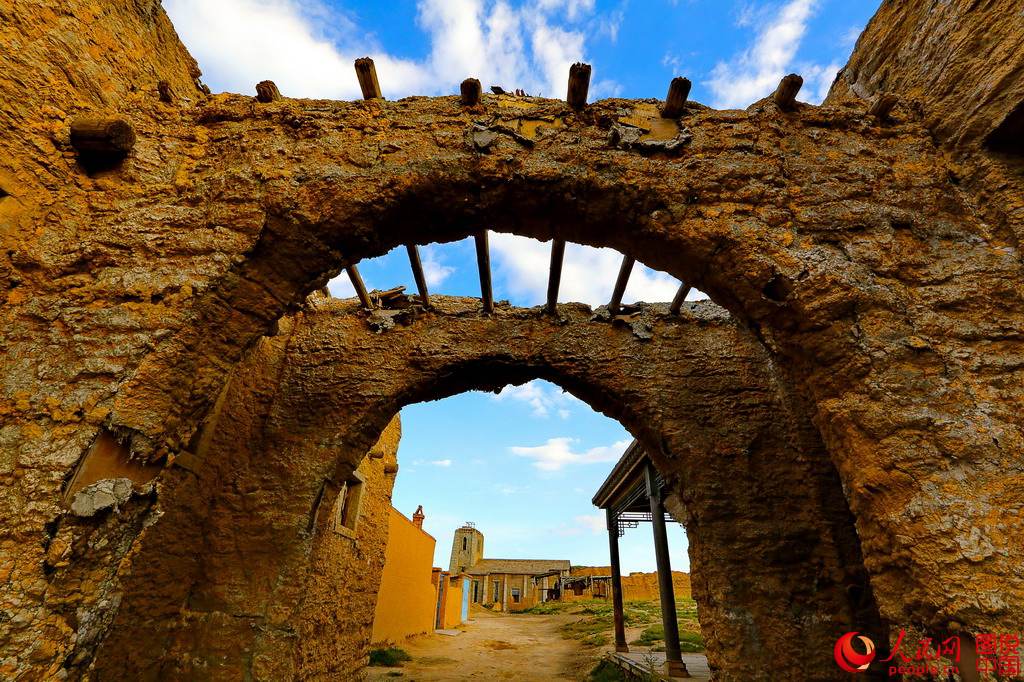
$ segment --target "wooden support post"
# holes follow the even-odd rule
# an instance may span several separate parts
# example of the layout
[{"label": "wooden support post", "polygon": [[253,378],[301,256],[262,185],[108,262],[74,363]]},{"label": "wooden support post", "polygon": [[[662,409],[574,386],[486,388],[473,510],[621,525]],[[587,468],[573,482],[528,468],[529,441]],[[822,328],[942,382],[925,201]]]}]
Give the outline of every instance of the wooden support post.
[{"label": "wooden support post", "polygon": [[493,312],[494,307],[491,280],[491,276],[489,256],[488,237],[487,231],[483,230],[474,235],[476,246],[479,274],[481,285],[481,293],[484,312],[489,314]]},{"label": "wooden support post", "polygon": [[691,87],[691,83],[689,79],[681,77],[672,78],[666,99],[665,105],[661,111],[662,118],[677,118],[684,113],[685,106]]},{"label": "wooden support post", "polygon": [[267,103],[281,99],[281,94],[278,88],[274,82],[269,80],[265,80],[257,83],[256,88],[257,93],[256,98],[260,103]]},{"label": "wooden support post", "polygon": [[608,306],[610,314],[613,316],[618,312],[635,260],[633,257],[626,255],[623,259],[613,290],[612,298]]},{"label": "wooden support post", "polygon": [[364,283],[357,269],[356,265],[347,265],[345,268],[351,282],[364,308],[368,310],[372,310],[373,306],[370,298],[368,294]]},{"label": "wooden support post", "polygon": [[70,140],[73,147],[80,153],[88,153],[118,155],[125,155],[133,148],[136,138],[131,124],[124,119],[86,116],[82,116],[72,120],[70,128]]},{"label": "wooden support post", "polygon": [[418,291],[424,308],[429,307],[429,297],[423,269],[419,254],[417,245],[410,243],[406,246]]},{"label": "wooden support post", "polygon": [[565,241],[560,239],[555,238],[552,240],[549,279],[547,294],[547,313],[554,315],[557,311],[557,300],[560,283],[565,247]]},{"label": "wooden support post", "polygon": [[461,101],[461,105],[470,107],[478,105],[481,99],[482,89],[480,81],[475,78],[467,78],[462,82],[460,87]]},{"label": "wooden support post", "polygon": [[617,520],[611,508],[607,508],[606,513],[607,524],[609,539],[614,626],[615,648],[616,652],[628,652],[624,627],[623,597],[621,581],[621,573],[618,540],[618,529]]},{"label": "wooden support post", "polygon": [[884,121],[888,119],[893,108],[897,105],[899,100],[897,96],[892,94],[880,94],[873,102],[868,111],[869,115],[876,117],[880,121]]},{"label": "wooden support post", "polygon": [[681,307],[685,300],[692,287],[684,282],[682,282],[674,297],[670,307],[670,313],[673,315],[677,315],[680,313]]},{"label": "wooden support post", "polygon": [[664,632],[665,651],[669,675],[675,677],[690,677],[681,655],[675,599],[665,521],[665,513],[661,490],[657,482],[656,472],[652,463],[648,461],[646,465],[646,484],[651,510],[659,589]]},{"label": "wooden support post", "polygon": [[368,57],[355,59],[355,69],[364,100],[365,99],[383,98],[377,76],[374,63],[372,59]]},{"label": "wooden support post", "polygon": [[574,109],[582,109],[586,104],[592,68],[589,64],[577,62],[570,67],[567,94],[567,102]]},{"label": "wooden support post", "polygon": [[802,86],[803,82],[803,78],[796,74],[789,74],[781,79],[780,83],[773,95],[773,99],[780,109],[786,111],[790,111],[794,109],[796,104],[796,97]]}]

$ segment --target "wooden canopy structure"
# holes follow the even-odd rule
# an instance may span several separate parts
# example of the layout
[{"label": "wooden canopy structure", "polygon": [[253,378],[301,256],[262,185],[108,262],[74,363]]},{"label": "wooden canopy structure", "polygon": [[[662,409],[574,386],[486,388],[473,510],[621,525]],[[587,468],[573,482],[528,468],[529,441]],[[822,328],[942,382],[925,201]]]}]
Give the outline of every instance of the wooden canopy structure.
[{"label": "wooden canopy structure", "polygon": [[606,510],[609,539],[616,652],[629,652],[625,637],[620,562],[618,540],[626,528],[637,527],[641,521],[651,522],[653,529],[661,608],[664,631],[667,672],[670,677],[690,677],[682,659],[667,537],[666,521],[675,522],[664,509],[664,482],[641,446],[635,439],[627,448],[592,500],[596,507]]}]

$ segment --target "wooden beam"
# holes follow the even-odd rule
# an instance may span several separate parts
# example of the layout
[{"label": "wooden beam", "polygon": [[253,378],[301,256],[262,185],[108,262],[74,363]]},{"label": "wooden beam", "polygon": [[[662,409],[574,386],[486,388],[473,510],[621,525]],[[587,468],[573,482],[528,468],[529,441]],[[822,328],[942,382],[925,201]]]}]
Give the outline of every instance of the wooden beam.
[{"label": "wooden beam", "polygon": [[645,481],[652,517],[652,524],[664,634],[664,645],[669,676],[688,678],[690,675],[681,657],[681,653],[673,582],[662,492],[657,480],[657,474],[652,463],[648,461],[645,468]]},{"label": "wooden beam", "polygon": [[682,282],[674,297],[670,307],[670,313],[673,315],[677,315],[680,313],[681,307],[692,287],[684,282]]},{"label": "wooden beam", "polygon": [[480,81],[475,78],[467,78],[460,84],[461,105],[470,107],[475,106],[481,101],[482,87]]},{"label": "wooden beam", "polygon": [[547,313],[554,315],[557,311],[557,300],[560,283],[565,247],[565,241],[556,238],[552,240],[549,279],[547,294]]},{"label": "wooden beam", "polygon": [[672,78],[666,99],[665,104],[661,111],[662,118],[677,118],[684,113],[685,106],[691,87],[691,82],[686,78],[680,77]]},{"label": "wooden beam", "polygon": [[570,67],[567,94],[567,101],[571,107],[578,110],[583,108],[586,104],[588,93],[591,74],[591,65],[583,63],[577,62]]},{"label": "wooden beam", "polygon": [[617,519],[612,509],[608,508],[606,512],[607,528],[609,536],[609,540],[611,571],[611,578],[615,648],[616,652],[628,652],[628,647],[625,636],[623,598],[621,580],[621,572],[618,539],[618,528]]},{"label": "wooden beam", "polygon": [[608,306],[610,314],[614,316],[618,312],[635,260],[633,257],[626,255],[623,259],[614,287],[611,301]]},{"label": "wooden beam", "polygon": [[409,242],[406,246],[418,291],[424,307],[429,307],[429,297],[424,272],[418,250],[418,246]]},{"label": "wooden beam", "polygon": [[362,93],[364,99],[382,98],[382,95],[377,76],[374,63],[372,59],[368,57],[355,59],[355,68],[357,76]]},{"label": "wooden beam", "polygon": [[794,109],[796,105],[796,97],[802,86],[803,82],[803,78],[796,74],[789,74],[781,79],[780,83],[773,95],[773,99],[780,109],[786,111],[790,111]]},{"label": "wooden beam", "polygon": [[265,80],[257,83],[256,88],[257,93],[256,98],[260,103],[267,103],[281,99],[281,94],[278,88],[274,82],[269,80]]},{"label": "wooden beam", "polygon": [[347,265],[345,268],[351,282],[364,308],[368,310],[372,310],[373,306],[363,281],[357,269],[356,265]]},{"label": "wooden beam", "polygon": [[481,294],[485,313],[491,314],[494,309],[489,256],[488,237],[487,231],[483,230],[474,235],[476,246],[479,274],[481,285]]},{"label": "wooden beam", "polygon": [[876,117],[880,121],[884,121],[888,119],[892,109],[898,104],[899,99],[896,95],[890,94],[880,94],[873,102],[868,111],[869,115]]},{"label": "wooden beam", "polygon": [[113,118],[86,116],[81,116],[71,121],[70,132],[70,140],[72,145],[78,152],[123,155],[128,153],[133,147],[136,140],[134,130],[129,122],[120,118]]}]

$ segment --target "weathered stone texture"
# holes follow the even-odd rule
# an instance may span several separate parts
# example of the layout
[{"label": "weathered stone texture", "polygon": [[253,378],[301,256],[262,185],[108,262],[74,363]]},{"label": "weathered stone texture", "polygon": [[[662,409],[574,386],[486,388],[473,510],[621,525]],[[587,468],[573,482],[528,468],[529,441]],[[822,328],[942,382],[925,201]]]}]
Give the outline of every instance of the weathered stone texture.
[{"label": "weathered stone texture", "polygon": [[[783,395],[801,397],[840,475],[881,611],[890,621],[935,631],[1010,632],[1024,629],[1024,435],[1024,278],[1019,245],[1024,226],[1021,156],[990,141],[1022,98],[1021,12],[1011,0],[930,2],[888,0],[867,31],[825,106],[782,112],[767,99],[743,111],[716,111],[693,105],[680,120],[691,138],[670,154],[615,147],[613,128],[640,122],[674,139],[685,132],[653,123],[655,103],[609,99],[573,113],[562,101],[487,96],[471,111],[455,97],[357,103],[282,99],[258,106],[250,96],[205,96],[194,82],[198,72],[158,4],[144,0],[50,3],[0,2],[0,214],[2,391],[0,403],[0,612],[0,675],[46,675],[84,663],[119,611],[124,572],[148,536],[167,521],[159,501],[166,493],[185,500],[188,474],[179,466],[161,473],[151,493],[131,496],[117,513],[74,518],[64,506],[65,483],[103,429],[139,460],[187,462],[229,374],[257,339],[344,265],[403,244],[461,237],[480,226],[619,249],[706,290],[765,345]],[[138,140],[125,161],[104,170],[81,164],[69,144],[70,118],[89,110],[130,119]],[[866,97],[890,90],[910,99],[886,122],[869,115]],[[733,460],[741,477],[786,480],[768,462]],[[167,80],[175,98],[162,102],[157,82]],[[478,125],[490,134],[483,148],[473,140]],[[191,539],[183,527],[179,555]]]},{"label": "weathered stone texture", "polygon": [[[277,625],[284,631],[302,614],[301,632],[338,632],[336,641],[325,637],[296,654],[295,641],[262,639],[262,659],[283,665],[298,658],[304,674],[355,673],[359,658],[340,655],[373,616],[367,590],[346,595],[347,610],[333,613],[307,608],[341,579],[361,585],[375,566],[369,557],[338,554],[338,548],[310,546],[304,534],[320,493],[319,480],[344,480],[395,413],[405,404],[540,377],[556,381],[627,426],[648,444],[678,498],[684,500],[692,563],[702,582],[694,587],[712,663],[726,679],[769,679],[767,670],[784,670],[796,678],[831,678],[831,641],[851,627],[883,633],[873,601],[866,611],[847,592],[851,586],[863,589],[866,579],[852,522],[836,474],[804,412],[794,413],[784,399],[763,349],[719,309],[707,303],[688,309],[683,318],[668,317],[665,306],[647,309],[638,322],[651,329],[651,340],[640,339],[633,329],[593,318],[586,306],[563,306],[558,320],[535,310],[500,308],[494,317],[480,314],[478,300],[436,297],[432,312],[408,309],[382,334],[353,303],[313,297],[307,311],[281,323],[278,336],[260,341],[236,369],[217,419],[206,427],[197,453],[203,467],[238,469],[237,442],[259,456],[258,487],[233,481],[213,496],[210,526],[197,574],[217,577],[202,589],[192,588],[191,601],[220,602],[202,594],[233,594],[234,610],[270,603],[266,612],[286,614]],[[183,625],[176,651],[203,650],[202,642],[246,641],[244,635],[219,623]],[[97,658],[102,669],[126,669],[123,659],[110,668],[104,652],[120,652],[141,636],[136,619],[120,620]],[[165,548],[151,544],[142,548],[137,562],[158,565]],[[148,577],[130,590],[147,604],[154,589]],[[341,576],[320,570],[324,561],[346,568]],[[256,588],[263,584],[285,585],[268,598]],[[255,495],[275,500],[271,506],[244,502]],[[806,652],[784,647],[793,640],[808,641]],[[279,667],[265,673],[287,677],[299,670]],[[155,647],[150,655],[157,660],[176,657]],[[176,508],[176,497],[164,495],[162,503]],[[126,597],[121,613],[132,613],[132,600]],[[771,556],[772,561],[750,562],[750,556]]]}]

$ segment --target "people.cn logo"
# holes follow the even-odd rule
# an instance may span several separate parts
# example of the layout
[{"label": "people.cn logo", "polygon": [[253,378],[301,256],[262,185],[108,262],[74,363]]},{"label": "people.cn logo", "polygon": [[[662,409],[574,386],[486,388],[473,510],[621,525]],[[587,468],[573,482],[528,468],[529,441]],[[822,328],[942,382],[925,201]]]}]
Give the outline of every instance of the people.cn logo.
[{"label": "people.cn logo", "polygon": [[[855,631],[846,633],[837,640],[834,649],[834,654],[836,662],[843,670],[852,673],[864,672],[875,658],[875,645],[871,639]],[[860,653],[853,648],[853,641],[855,637],[861,641],[866,649],[866,653]]]}]

